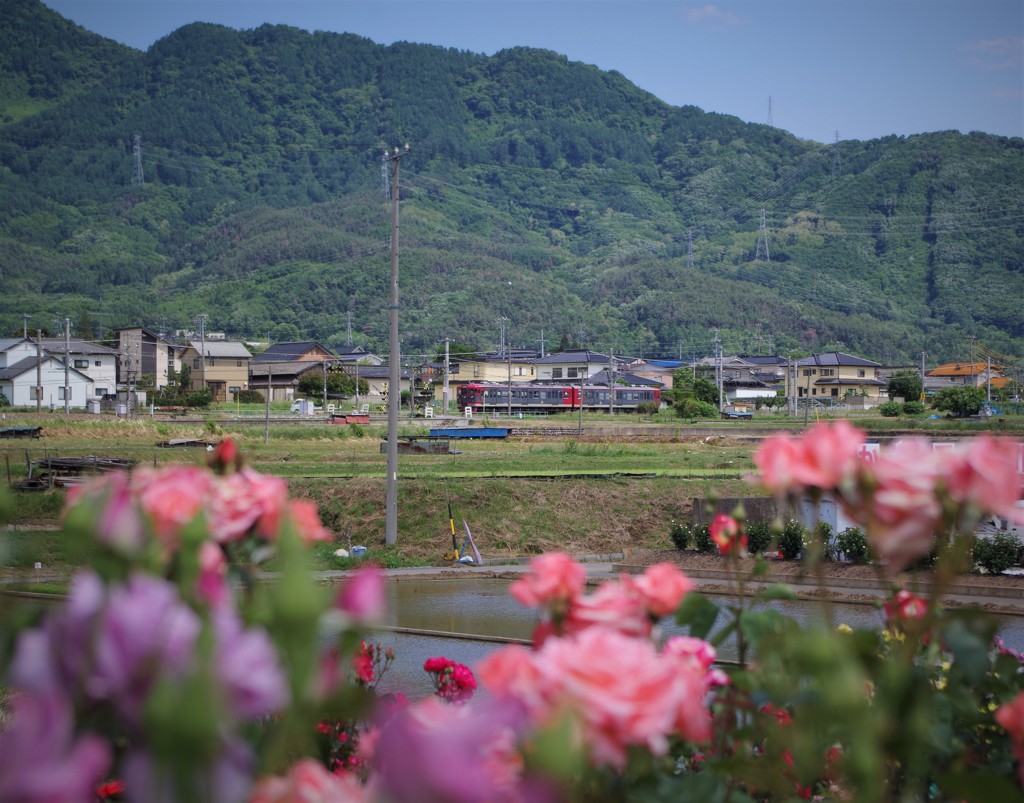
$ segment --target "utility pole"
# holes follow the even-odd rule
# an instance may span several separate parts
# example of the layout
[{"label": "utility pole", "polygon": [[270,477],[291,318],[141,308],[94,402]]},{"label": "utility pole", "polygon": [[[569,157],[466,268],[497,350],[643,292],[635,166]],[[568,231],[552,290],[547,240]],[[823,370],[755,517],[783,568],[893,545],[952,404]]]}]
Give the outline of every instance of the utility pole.
[{"label": "utility pole", "polygon": [[545,346],[547,341],[544,337],[544,332],[542,329],[541,335],[538,341],[540,345],[540,356],[542,360],[546,356],[545,351]]},{"label": "utility pole", "polygon": [[28,340],[27,321],[33,316],[30,314],[23,314],[23,339]]},{"label": "utility pole", "polygon": [[609,355],[609,369],[608,373],[609,377],[609,414],[613,416],[614,412],[615,376],[614,353],[614,349],[611,349]]},{"label": "utility pole", "polygon": [[42,379],[42,334],[41,329],[37,329],[37,385],[36,390],[37,410],[37,414],[41,413],[42,409],[43,384]]},{"label": "utility pole", "polygon": [[724,408],[723,399],[723,382],[722,359],[722,351],[721,344],[717,330],[715,330],[714,341],[716,381],[718,387],[719,399],[719,409],[720,411]]},{"label": "utility pole", "polygon": [[70,347],[70,319],[66,317],[65,320],[64,332],[65,336],[64,341],[64,373],[65,375],[64,388],[65,415],[70,415],[70,398],[71,394],[70,379],[69,357]]},{"label": "utility pole", "polygon": [[442,396],[444,413],[446,416],[449,412],[450,392],[449,380],[450,366],[450,339],[446,337],[444,340],[445,349],[444,356],[444,364],[443,387]]},{"label": "utility pole", "polygon": [[270,415],[270,409],[272,394],[272,363],[268,362],[267,389],[267,395],[265,409],[265,421],[264,444],[269,443]]},{"label": "utility pole", "polygon": [[511,352],[509,347],[506,342],[506,328],[509,321],[508,317],[501,316],[498,320],[500,328],[500,348],[499,353],[506,358],[507,366],[507,415],[511,419],[512,411],[512,384],[511,361]]},{"label": "utility pole", "polygon": [[925,370],[925,364],[926,352],[922,350],[920,353],[920,373],[922,385],[922,399],[924,394],[924,387],[926,371]]},{"label": "utility pole", "polygon": [[397,505],[398,489],[398,419],[401,400],[400,387],[400,350],[398,316],[399,304],[399,190],[400,160],[409,150],[407,143],[403,149],[394,148],[393,152],[384,151],[381,173],[387,178],[387,166],[391,165],[391,183],[394,189],[391,193],[392,213],[390,294],[389,315],[389,368],[388,425],[386,455],[386,544],[396,544],[398,539],[398,509]]},{"label": "utility pole", "polygon": [[199,315],[200,326],[201,358],[201,389],[206,389],[206,371],[205,373],[206,363],[205,334],[205,325],[207,316],[205,313]]}]

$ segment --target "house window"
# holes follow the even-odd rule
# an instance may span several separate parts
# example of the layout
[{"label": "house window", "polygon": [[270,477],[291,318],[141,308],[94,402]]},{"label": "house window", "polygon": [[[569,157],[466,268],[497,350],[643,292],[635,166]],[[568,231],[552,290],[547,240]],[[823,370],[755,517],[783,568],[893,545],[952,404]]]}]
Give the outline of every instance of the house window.
[{"label": "house window", "polygon": [[94,391],[95,395],[100,397],[107,395],[107,389],[104,387],[96,387]]},{"label": "house window", "polygon": [[830,377],[835,375],[835,373],[834,369],[822,369],[821,374],[822,376],[826,376]]},{"label": "house window", "polygon": [[816,374],[816,369],[804,369],[803,372],[803,376],[807,377],[812,376]]},{"label": "house window", "polygon": [[101,360],[98,360],[94,361],[94,366],[97,367],[101,367]]},{"label": "house window", "polygon": [[240,390],[241,389],[237,386],[231,386],[233,387],[229,387],[229,393],[232,394],[237,394]]},{"label": "house window", "polygon": [[86,360],[77,359],[73,361],[73,368],[77,369],[89,368],[89,362],[90,361]]},{"label": "house window", "polygon": [[858,377],[863,378],[865,377],[865,372],[863,369],[859,369],[861,370],[858,370]]},{"label": "house window", "polygon": [[836,398],[839,394],[839,388],[835,387],[831,389],[831,395]]},{"label": "house window", "polygon": [[[69,401],[72,397],[71,388],[62,386],[58,388],[58,399],[63,401],[66,397]],[[67,396],[64,395],[67,390]]]},{"label": "house window", "polygon": [[236,362],[236,367],[243,367],[243,361],[239,360],[237,361]]},{"label": "house window", "polygon": [[215,360],[212,358],[208,358],[207,361],[207,365],[211,367],[215,366]]},{"label": "house window", "polygon": [[552,368],[552,379],[562,379],[562,368]]},{"label": "house window", "polygon": [[577,378],[579,374],[579,369],[575,367],[571,367],[567,369],[567,378]]},{"label": "house window", "polygon": [[193,361],[193,368],[195,369],[199,369],[200,367],[200,359],[198,358],[194,358]]}]

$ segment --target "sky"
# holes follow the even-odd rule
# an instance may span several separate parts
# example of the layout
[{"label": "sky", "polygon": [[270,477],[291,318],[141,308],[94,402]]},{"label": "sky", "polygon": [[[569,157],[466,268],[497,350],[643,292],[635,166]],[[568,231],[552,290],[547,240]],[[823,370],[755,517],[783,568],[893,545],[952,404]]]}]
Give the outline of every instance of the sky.
[{"label": "sky", "polygon": [[804,139],[827,142],[950,130],[1024,137],[1024,3],[1020,0],[747,0],[742,2],[645,0],[43,0],[47,6],[89,30],[141,50],[185,24],[202,20],[245,30],[265,23],[288,24],[302,29],[356,33],[382,45],[402,41],[430,44],[491,55],[505,48],[520,46],[545,48],[603,69],[616,71],[669,104],[734,115],[748,122],[769,123]]}]

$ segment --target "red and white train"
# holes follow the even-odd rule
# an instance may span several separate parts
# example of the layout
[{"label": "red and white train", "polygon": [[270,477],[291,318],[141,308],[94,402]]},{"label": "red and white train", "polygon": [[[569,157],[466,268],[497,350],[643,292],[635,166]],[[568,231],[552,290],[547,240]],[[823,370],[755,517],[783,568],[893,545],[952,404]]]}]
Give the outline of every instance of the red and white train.
[{"label": "red and white train", "polygon": [[[581,406],[581,389],[579,385],[563,385],[479,383],[467,383],[458,387],[456,397],[459,409],[471,408],[474,413],[503,412],[511,408],[515,413],[528,411],[549,413],[579,410]],[[638,405],[644,402],[661,403],[661,389],[639,386],[615,386],[613,411],[620,412],[635,411]],[[608,411],[611,407],[611,392],[608,387],[584,385],[582,389],[582,406],[583,410]]]}]

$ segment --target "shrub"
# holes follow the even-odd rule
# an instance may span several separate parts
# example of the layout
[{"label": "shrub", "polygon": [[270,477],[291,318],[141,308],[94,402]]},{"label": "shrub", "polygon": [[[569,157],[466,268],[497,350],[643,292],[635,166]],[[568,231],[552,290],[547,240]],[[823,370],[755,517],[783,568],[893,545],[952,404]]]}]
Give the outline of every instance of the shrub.
[{"label": "shrub", "polygon": [[748,548],[750,554],[755,555],[763,553],[770,548],[773,534],[771,522],[765,521],[760,521],[747,524]]},{"label": "shrub", "polygon": [[685,418],[718,418],[721,412],[715,406],[693,398],[688,398],[676,406],[677,416]]},{"label": "shrub", "polygon": [[637,403],[636,412],[641,415],[654,415],[658,413],[660,409],[660,403],[652,401],[646,401]]},{"label": "shrub", "polygon": [[920,415],[924,413],[926,409],[924,403],[917,401],[907,401],[902,406],[902,412],[906,415]]},{"label": "shrub", "polygon": [[698,552],[705,554],[717,552],[717,548],[712,539],[711,540],[709,525],[705,523],[701,525],[696,525],[692,528],[692,532],[694,545]]},{"label": "shrub", "polygon": [[836,541],[836,551],[844,555],[846,559],[856,564],[865,564],[869,562],[870,555],[866,536],[863,530],[855,527],[846,529],[838,534]]},{"label": "shrub", "polygon": [[977,538],[973,553],[973,563],[991,574],[1000,574],[1017,563],[1019,550],[1021,545],[1017,538],[1009,533],[999,532],[989,538],[983,537]]},{"label": "shrub", "polygon": [[237,402],[244,404],[256,404],[265,402],[265,398],[261,392],[256,390],[240,390],[235,394]]},{"label": "shrub", "polygon": [[901,414],[902,406],[899,402],[893,401],[889,401],[880,405],[878,409],[880,414],[885,417],[897,417]]},{"label": "shrub", "polygon": [[185,398],[185,402],[188,407],[207,407],[212,403],[213,399],[211,391],[207,388],[189,392]]},{"label": "shrub", "polygon": [[10,402],[6,395],[0,392],[0,407],[5,407],[10,405]]},{"label": "shrub", "polygon": [[670,523],[669,534],[672,542],[676,549],[681,550],[687,549],[692,539],[692,528],[689,524],[672,520]]},{"label": "shrub", "polygon": [[784,560],[794,560],[798,558],[803,549],[806,530],[800,522],[791,519],[785,523],[782,531],[778,537],[778,548]]}]

